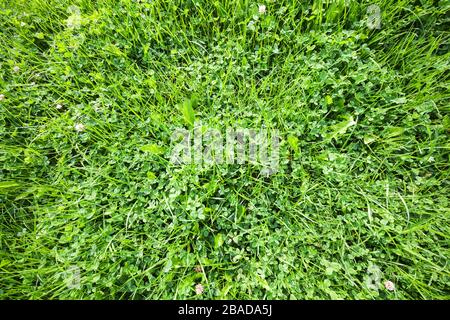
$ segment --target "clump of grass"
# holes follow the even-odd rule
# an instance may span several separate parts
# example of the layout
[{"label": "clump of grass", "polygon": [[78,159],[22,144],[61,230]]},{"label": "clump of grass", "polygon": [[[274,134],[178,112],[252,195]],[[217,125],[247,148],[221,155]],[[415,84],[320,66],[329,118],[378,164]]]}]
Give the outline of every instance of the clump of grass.
[{"label": "clump of grass", "polygon": [[[316,1],[297,3],[286,1],[247,2],[237,1],[70,1],[13,0],[0,5],[0,297],[39,299],[220,299],[449,299],[449,102],[448,4],[444,1]],[[171,132],[180,127],[192,128],[195,119],[216,127],[275,128],[282,134],[279,172],[262,178],[254,165],[175,166],[168,161]],[[381,29],[367,27],[367,7],[379,6]]]}]

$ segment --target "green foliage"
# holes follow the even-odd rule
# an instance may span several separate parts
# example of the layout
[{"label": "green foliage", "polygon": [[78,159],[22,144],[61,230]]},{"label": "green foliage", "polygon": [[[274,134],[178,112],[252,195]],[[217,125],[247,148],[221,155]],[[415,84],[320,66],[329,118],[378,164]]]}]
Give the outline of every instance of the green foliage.
[{"label": "green foliage", "polygon": [[190,127],[194,127],[195,115],[194,108],[196,104],[196,98],[191,98],[193,99],[188,99],[183,102],[182,106],[182,110],[185,123]]},{"label": "green foliage", "polygon": [[[0,118],[0,299],[450,299],[449,237],[449,140],[450,126],[448,1],[266,1],[266,13],[258,13],[258,1],[121,1],[13,0],[0,2]],[[215,128],[274,128],[281,134],[279,171],[265,178],[255,165],[175,166],[168,161],[173,130],[185,126],[191,131],[195,120]],[[372,264],[380,268],[383,280],[393,281],[396,291],[368,289],[365,281]],[[367,7],[373,4],[380,6],[381,29],[368,29]],[[68,286],[76,278],[73,270],[79,270],[80,288]],[[202,282],[205,292],[195,295],[195,285]]]}]

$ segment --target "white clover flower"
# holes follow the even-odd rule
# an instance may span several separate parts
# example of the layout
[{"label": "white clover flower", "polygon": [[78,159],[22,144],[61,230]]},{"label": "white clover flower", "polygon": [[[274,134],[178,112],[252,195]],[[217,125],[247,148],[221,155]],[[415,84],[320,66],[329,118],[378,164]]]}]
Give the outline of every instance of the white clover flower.
[{"label": "white clover flower", "polygon": [[56,106],[56,110],[57,108],[58,110],[63,108],[64,107],[60,104],[57,104]]},{"label": "white clover flower", "polygon": [[200,283],[195,286],[195,291],[197,295],[199,295],[203,293],[204,292],[204,288],[202,284],[200,284]]},{"label": "white clover flower", "polygon": [[5,95],[4,94],[0,94],[0,101],[4,100],[5,99]]},{"label": "white clover flower", "polygon": [[264,14],[266,11],[266,6],[264,5],[259,5],[259,8],[258,9],[260,14]]},{"label": "white clover flower", "polygon": [[17,73],[20,71],[20,67],[18,66],[14,66],[13,69],[14,72]]},{"label": "white clover flower", "polygon": [[20,25],[22,27],[26,26],[26,23],[25,22],[21,22]]},{"label": "white clover flower", "polygon": [[393,291],[395,290],[395,286],[393,282],[388,280],[384,282],[384,284],[385,288],[389,291]]},{"label": "white clover flower", "polygon": [[81,132],[85,130],[85,126],[83,124],[79,123],[76,123],[74,127],[77,132]]}]

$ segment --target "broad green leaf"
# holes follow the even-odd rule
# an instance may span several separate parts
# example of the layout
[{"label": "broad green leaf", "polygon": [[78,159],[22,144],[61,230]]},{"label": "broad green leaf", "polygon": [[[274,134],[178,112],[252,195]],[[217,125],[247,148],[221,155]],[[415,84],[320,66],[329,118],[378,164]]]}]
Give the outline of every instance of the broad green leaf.
[{"label": "broad green leaf", "polygon": [[164,149],[158,145],[156,144],[147,144],[149,145],[145,145],[141,147],[140,146],[140,150],[145,151],[143,152],[148,152],[152,154],[162,154],[164,151]]},{"label": "broad green leaf", "polygon": [[352,116],[347,116],[345,120],[338,123],[330,127],[330,131],[324,137],[328,140],[336,139],[337,137],[346,133],[347,129],[357,124],[357,123],[353,118]]},{"label": "broad green leaf", "polygon": [[166,273],[167,273],[172,269],[173,263],[171,258],[169,258],[166,263],[164,267],[163,268],[163,272]]},{"label": "broad green leaf", "polygon": [[214,246],[216,249],[222,246],[224,242],[223,237],[223,235],[219,233],[220,234],[215,235],[214,240]]},{"label": "broad green leaf", "polygon": [[184,120],[189,127],[193,127],[195,119],[195,114],[194,109],[196,105],[196,98],[193,97],[193,98],[185,100],[182,105],[182,111],[184,119]]},{"label": "broad green leaf", "polygon": [[292,150],[297,154],[299,153],[298,137],[291,135],[289,137],[288,135],[287,141]]},{"label": "broad green leaf", "polygon": [[331,275],[335,272],[337,272],[341,269],[341,265],[335,262],[330,262],[332,263],[328,263],[326,268],[325,273],[327,275]]},{"label": "broad green leaf", "polygon": [[402,134],[405,130],[404,128],[400,127],[389,127],[385,129],[384,133],[384,137],[386,138],[390,138],[398,136]]},{"label": "broad green leaf", "polygon": [[404,104],[408,101],[407,100],[405,97],[401,97],[396,99],[391,100],[391,102],[398,104]]},{"label": "broad green leaf", "polygon": [[364,143],[367,145],[377,140],[378,138],[378,137],[372,134],[368,134],[364,136]]}]

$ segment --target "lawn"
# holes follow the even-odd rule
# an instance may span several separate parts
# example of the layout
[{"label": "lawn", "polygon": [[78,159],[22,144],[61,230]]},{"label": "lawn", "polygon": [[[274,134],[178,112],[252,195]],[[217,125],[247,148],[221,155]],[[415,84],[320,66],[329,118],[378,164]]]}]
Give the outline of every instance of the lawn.
[{"label": "lawn", "polygon": [[[449,182],[450,128],[450,2],[446,0],[303,1],[165,0],[0,0],[0,299],[450,299],[450,186]],[[259,151],[267,141],[272,166],[266,171],[260,153],[252,160],[248,149],[236,161],[229,153],[238,154],[239,143],[224,146],[228,132],[263,133],[279,139],[255,140]],[[185,154],[174,162],[174,150]]]}]

